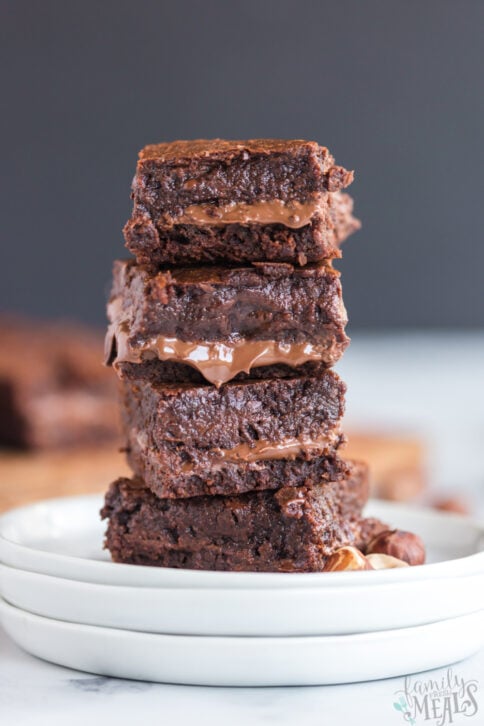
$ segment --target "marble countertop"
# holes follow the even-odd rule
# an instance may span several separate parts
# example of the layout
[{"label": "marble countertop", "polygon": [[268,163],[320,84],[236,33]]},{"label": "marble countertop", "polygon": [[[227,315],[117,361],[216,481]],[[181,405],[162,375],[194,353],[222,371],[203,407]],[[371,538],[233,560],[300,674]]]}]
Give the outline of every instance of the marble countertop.
[{"label": "marble countertop", "polygon": [[[389,726],[407,723],[393,705],[395,692],[403,688],[404,678],[359,684],[305,688],[225,689],[151,684],[97,677],[48,664],[23,653],[0,631],[0,726],[75,726],[88,723],[97,724],[196,724],[214,726],[232,724],[323,724],[355,726]],[[357,335],[338,370],[348,383],[347,424],[360,428],[368,426],[376,430],[418,431],[428,443],[431,484],[435,490],[464,491],[473,501],[478,512],[484,517],[484,466],[482,455],[484,436],[484,335],[423,333],[418,335]],[[452,723],[484,724],[484,651],[452,667],[453,673],[466,681],[479,681],[477,697],[479,712],[472,718],[454,714]],[[439,681],[449,673],[445,668],[411,677],[413,681]],[[437,719],[425,720],[423,715],[417,724],[438,724]]]},{"label": "marble countertop", "polygon": [[[208,726],[255,726],[259,724],[315,726],[402,726],[406,723],[393,706],[395,693],[403,688],[404,678],[399,678],[351,685],[297,688],[215,688],[165,685],[113,679],[90,675],[49,664],[24,654],[0,631],[0,723],[4,726],[94,726],[133,726],[158,726],[165,724]],[[480,717],[470,718],[461,717],[461,722],[467,726],[480,726],[484,719],[484,650],[477,655],[453,666],[453,673],[467,681],[477,679],[480,683]],[[411,678],[426,682],[431,678],[439,681],[448,676],[445,668],[424,673]],[[421,720],[425,726],[434,726],[437,722]],[[454,724],[460,724],[457,716]]]}]

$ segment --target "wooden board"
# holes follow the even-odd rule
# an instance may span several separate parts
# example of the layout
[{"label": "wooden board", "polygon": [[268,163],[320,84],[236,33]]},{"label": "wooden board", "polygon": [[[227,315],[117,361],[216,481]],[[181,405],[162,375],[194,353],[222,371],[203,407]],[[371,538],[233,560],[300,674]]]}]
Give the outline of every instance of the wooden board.
[{"label": "wooden board", "polygon": [[114,445],[104,448],[90,448],[58,452],[18,453],[0,453],[0,511],[42,499],[61,496],[101,492],[105,491],[110,483],[119,476],[130,474],[124,456],[117,450]]},{"label": "wooden board", "polygon": [[422,441],[414,437],[382,434],[378,433],[363,433],[354,431],[348,434],[348,443],[344,451],[344,457],[365,461],[370,465],[370,479],[372,496],[399,501],[406,501],[418,497],[426,488],[427,481],[426,464],[426,451]]}]

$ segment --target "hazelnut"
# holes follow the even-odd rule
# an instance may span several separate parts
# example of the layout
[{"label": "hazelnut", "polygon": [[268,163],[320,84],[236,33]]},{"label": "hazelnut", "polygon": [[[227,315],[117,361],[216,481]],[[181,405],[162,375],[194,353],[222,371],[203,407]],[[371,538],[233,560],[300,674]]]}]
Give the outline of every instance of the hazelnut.
[{"label": "hazelnut", "polygon": [[451,498],[440,499],[434,502],[433,507],[438,510],[443,511],[465,515],[470,515],[470,508],[467,502],[463,498],[457,497],[449,497]]},{"label": "hazelnut", "polygon": [[375,570],[386,569],[390,569],[402,567],[409,567],[408,563],[402,560],[397,558],[390,555],[375,553],[366,555],[367,559]]},{"label": "hazelnut", "polygon": [[361,551],[354,547],[350,546],[346,546],[337,550],[332,554],[330,555],[325,564],[324,571],[332,572],[337,571],[364,570],[371,570],[373,568]]},{"label": "hazelnut", "polygon": [[389,555],[398,559],[406,562],[410,565],[422,565],[425,561],[425,547],[420,537],[415,534],[401,530],[396,529],[382,531],[373,538],[366,547],[366,555],[376,553]]}]

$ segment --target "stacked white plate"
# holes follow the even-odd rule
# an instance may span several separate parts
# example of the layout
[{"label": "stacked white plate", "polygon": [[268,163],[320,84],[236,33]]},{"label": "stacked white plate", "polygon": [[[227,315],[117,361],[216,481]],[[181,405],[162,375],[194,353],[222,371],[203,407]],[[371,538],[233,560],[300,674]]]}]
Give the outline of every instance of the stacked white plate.
[{"label": "stacked white plate", "polygon": [[421,535],[428,548],[429,564],[419,567],[363,572],[286,574],[204,572],[113,564],[102,548],[104,524],[99,521],[100,496],[54,499],[12,511],[0,517],[0,619],[7,633],[28,653],[61,665],[98,674],[144,680],[188,684],[254,686],[331,684],[376,679],[412,673],[453,663],[477,651],[484,643],[484,529],[465,517],[374,502],[366,513]]}]

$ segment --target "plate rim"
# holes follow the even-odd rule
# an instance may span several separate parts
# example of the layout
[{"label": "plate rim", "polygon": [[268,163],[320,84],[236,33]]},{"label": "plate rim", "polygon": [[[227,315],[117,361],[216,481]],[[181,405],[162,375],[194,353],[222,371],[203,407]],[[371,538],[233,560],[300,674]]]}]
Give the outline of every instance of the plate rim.
[{"label": "plate rim", "polygon": [[[484,610],[484,592],[481,587],[481,574],[466,576],[382,584],[361,588],[292,588],[284,591],[284,603],[281,608],[281,591],[274,588],[146,588],[71,580],[24,570],[0,564],[0,595],[7,603],[27,612],[48,618],[82,624],[156,633],[212,636],[223,635],[242,637],[262,636],[281,637],[357,633],[414,627]],[[401,602],[409,597],[415,602],[424,602],[423,606],[401,609]],[[356,618],[349,614],[348,605],[359,599],[360,606]],[[277,609],[277,617],[271,617],[269,626],[262,613],[268,609]],[[302,628],[298,615],[305,612]],[[210,616],[199,618],[199,612],[207,612]],[[441,604],[435,607],[435,596]],[[448,598],[449,588],[454,596]],[[120,605],[123,612],[118,614]]]},{"label": "plate rim", "polygon": [[[0,606],[0,621],[6,633],[16,645],[31,655],[70,669],[103,676],[183,685],[249,687],[303,686],[336,684],[374,681],[446,666],[470,656],[481,649],[484,611],[408,628],[344,635],[310,636],[215,636],[156,634],[65,622],[34,614],[2,602]],[[482,634],[479,638],[474,637],[476,630]],[[128,665],[124,663],[129,652]]]},{"label": "plate rim", "polygon": [[437,630],[445,624],[455,624],[466,621],[484,621],[484,609],[442,620],[406,628],[395,628],[384,630],[336,635],[286,636],[244,636],[182,635],[145,632],[119,628],[84,624],[61,620],[39,615],[15,606],[9,603],[0,596],[0,622],[3,626],[3,612],[12,613],[17,617],[24,617],[36,621],[45,621],[50,625],[60,629],[64,628],[81,631],[100,631],[113,637],[123,636],[129,639],[152,638],[165,640],[202,642],[215,641],[219,642],[226,641],[231,644],[260,641],[264,644],[271,645],[280,641],[284,643],[288,641],[297,645],[300,641],[307,642],[331,641],[337,643],[356,639],[362,642],[372,642],[386,638],[390,635],[402,638],[410,631],[421,631]]}]

